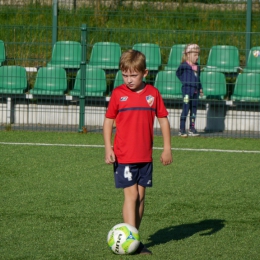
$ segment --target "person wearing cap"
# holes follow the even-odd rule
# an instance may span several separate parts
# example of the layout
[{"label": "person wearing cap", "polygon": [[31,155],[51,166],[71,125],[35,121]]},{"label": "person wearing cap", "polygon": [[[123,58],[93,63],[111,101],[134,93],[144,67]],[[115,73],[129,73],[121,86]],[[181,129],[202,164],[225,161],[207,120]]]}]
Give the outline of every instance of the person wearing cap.
[{"label": "person wearing cap", "polygon": [[[178,77],[182,84],[183,105],[180,120],[180,127],[179,136],[183,137],[192,136],[199,136],[199,134],[195,128],[195,122],[197,111],[198,101],[199,95],[203,96],[203,91],[202,86],[200,80],[200,66],[198,65],[198,61],[200,53],[200,47],[196,44],[188,44],[185,48],[183,52],[182,61],[176,72],[177,77]],[[187,134],[185,127],[186,123],[186,119],[189,113],[190,111],[190,126]]]}]

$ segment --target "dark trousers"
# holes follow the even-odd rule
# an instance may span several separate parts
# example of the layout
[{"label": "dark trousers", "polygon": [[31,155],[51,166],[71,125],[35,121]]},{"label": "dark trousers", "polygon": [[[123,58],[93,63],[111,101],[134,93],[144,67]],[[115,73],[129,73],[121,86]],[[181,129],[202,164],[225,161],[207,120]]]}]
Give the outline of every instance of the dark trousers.
[{"label": "dark trousers", "polygon": [[188,93],[187,94],[189,95],[189,101],[185,103],[184,100],[184,95],[185,97],[186,93],[183,93],[183,104],[182,111],[180,119],[180,128],[181,130],[185,130],[186,119],[188,115],[189,111],[190,113],[190,129],[195,128],[195,121],[197,112],[198,100],[198,93],[192,93],[194,94]]}]

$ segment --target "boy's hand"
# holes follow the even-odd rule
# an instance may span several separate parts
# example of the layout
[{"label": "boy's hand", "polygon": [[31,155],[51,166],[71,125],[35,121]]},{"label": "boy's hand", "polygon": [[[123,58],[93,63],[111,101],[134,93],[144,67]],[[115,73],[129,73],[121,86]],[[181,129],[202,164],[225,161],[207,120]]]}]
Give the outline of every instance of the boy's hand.
[{"label": "boy's hand", "polygon": [[107,151],[106,150],[105,157],[105,162],[108,164],[113,164],[115,161],[115,155],[113,150],[112,148],[110,149]]},{"label": "boy's hand", "polygon": [[172,163],[173,161],[172,154],[171,150],[167,150],[167,151],[164,150],[161,155],[161,156],[160,160],[163,165],[168,165]]}]

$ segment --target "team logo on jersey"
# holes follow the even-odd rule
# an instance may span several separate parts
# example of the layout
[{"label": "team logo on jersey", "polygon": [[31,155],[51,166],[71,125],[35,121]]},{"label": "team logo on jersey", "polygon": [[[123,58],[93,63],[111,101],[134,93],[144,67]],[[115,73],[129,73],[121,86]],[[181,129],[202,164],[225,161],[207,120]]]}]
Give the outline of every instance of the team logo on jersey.
[{"label": "team logo on jersey", "polygon": [[125,101],[129,98],[126,96],[122,97],[121,96],[120,101]]},{"label": "team logo on jersey", "polygon": [[151,107],[153,105],[154,101],[154,97],[150,95],[148,96],[146,96],[146,100],[149,106]]}]

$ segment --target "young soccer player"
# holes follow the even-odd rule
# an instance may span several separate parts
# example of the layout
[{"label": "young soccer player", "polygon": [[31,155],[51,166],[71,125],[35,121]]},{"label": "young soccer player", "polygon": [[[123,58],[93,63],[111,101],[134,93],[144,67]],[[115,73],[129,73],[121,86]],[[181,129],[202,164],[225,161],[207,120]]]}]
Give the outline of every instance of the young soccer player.
[{"label": "young soccer player", "polygon": [[[114,164],[114,175],[116,188],[123,188],[124,193],[123,214],[123,221],[139,229],[143,215],[144,209],[145,191],[147,187],[152,187],[152,173],[153,169],[152,158],[153,130],[154,118],[157,117],[160,125],[164,141],[164,146],[160,160],[164,166],[172,163],[172,158],[170,136],[170,125],[167,117],[168,113],[165,107],[160,94],[156,88],[143,82],[143,78],[147,76],[148,72],[146,65],[145,57],[141,52],[134,50],[128,50],[121,55],[119,67],[122,72],[124,83],[113,90],[104,121],[103,130],[105,149],[105,162],[108,164]],[[142,243],[136,252],[140,254],[152,254]],[[114,120],[116,121],[116,131],[113,149],[111,145],[112,130]]]},{"label": "young soccer player", "polygon": [[187,137],[187,134],[185,130],[186,119],[189,112],[190,112],[190,128],[188,132],[188,136],[200,136],[195,128],[195,121],[197,112],[198,100],[199,94],[203,95],[202,87],[200,81],[200,66],[198,65],[198,61],[200,53],[200,47],[196,44],[190,44],[185,47],[182,58],[182,62],[176,72],[177,77],[179,78],[182,83],[183,107],[180,119],[180,127],[179,136],[183,137]]}]

